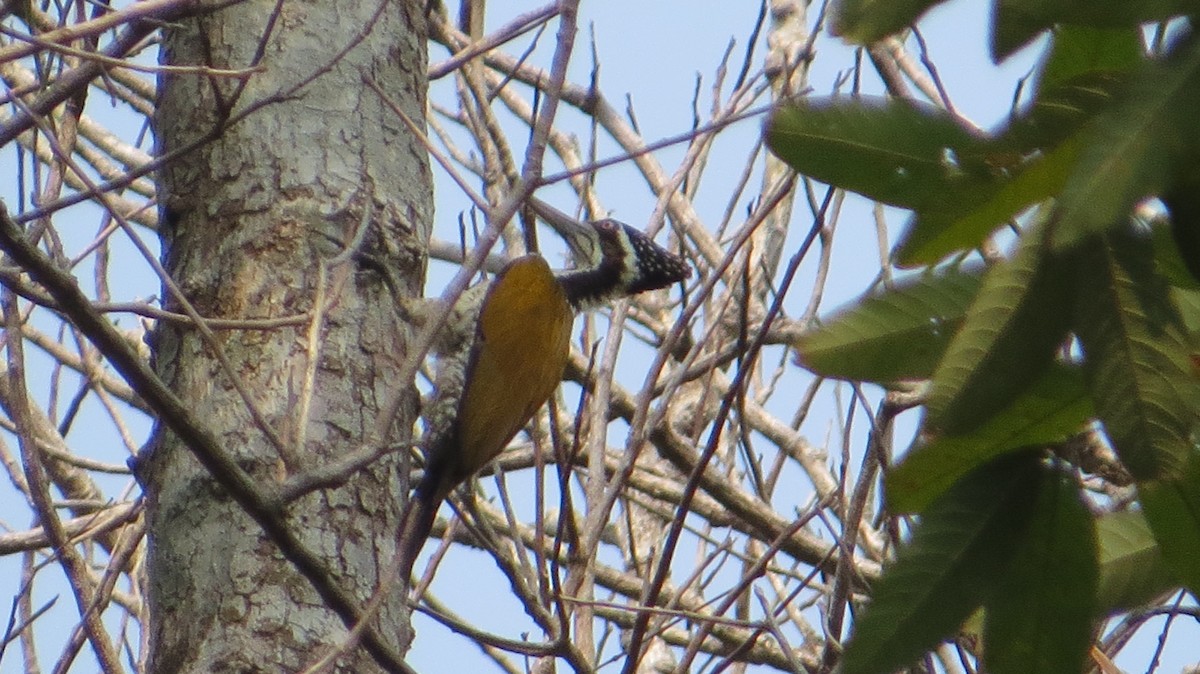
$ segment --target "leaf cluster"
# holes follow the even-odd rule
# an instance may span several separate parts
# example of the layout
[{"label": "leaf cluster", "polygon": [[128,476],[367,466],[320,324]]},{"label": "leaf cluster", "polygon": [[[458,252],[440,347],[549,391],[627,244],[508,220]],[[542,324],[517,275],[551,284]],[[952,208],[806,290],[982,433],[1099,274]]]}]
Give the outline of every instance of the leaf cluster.
[{"label": "leaf cluster", "polygon": [[[906,457],[885,478],[889,510],[920,515],[911,539],[874,589],[872,605],[859,617],[843,663],[847,673],[888,672],[905,665],[956,632],[970,615],[983,608],[983,664],[990,673],[1082,671],[1096,618],[1144,602],[1176,586],[1200,591],[1200,381],[1197,370],[1200,329],[1200,99],[1200,40],[1191,34],[1189,15],[1199,3],[1181,1],[995,0],[991,53],[1001,60],[1045,31],[1050,33],[1031,103],[994,133],[979,133],[942,109],[907,100],[838,97],[806,100],[775,111],[765,132],[771,149],[803,175],[912,212],[892,258],[896,265],[920,270],[894,288],[876,292],[834,315],[795,343],[802,364],[820,375],[888,384],[901,380],[930,380],[921,431]],[[1089,426],[1098,427],[1136,483],[1139,509],[1094,515],[1064,464],[1049,451]],[[934,1],[842,0],[834,30],[854,41],[870,42],[910,26]],[[1011,254],[988,265],[964,263],[1004,230],[1015,240]],[[1142,45],[1145,21],[1174,36],[1154,51]]]}]

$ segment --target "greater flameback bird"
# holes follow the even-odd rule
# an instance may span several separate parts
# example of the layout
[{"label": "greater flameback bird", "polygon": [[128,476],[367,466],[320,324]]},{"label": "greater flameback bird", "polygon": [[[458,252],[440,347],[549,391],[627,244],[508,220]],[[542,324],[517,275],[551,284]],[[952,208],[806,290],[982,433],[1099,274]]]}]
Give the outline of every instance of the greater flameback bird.
[{"label": "greater flameback bird", "polygon": [[402,524],[398,545],[401,556],[401,578],[408,580],[416,557],[429,533],[441,502],[458,486],[492,461],[551,396],[561,380],[568,358],[573,320],[577,312],[592,309],[612,300],[667,286],[687,278],[691,271],[682,259],[662,248],[639,231],[610,218],[591,223],[588,233],[598,249],[591,267],[555,274],[541,256],[529,255],[510,261],[491,283],[478,309],[472,344],[461,379],[461,394],[445,429],[433,429],[434,438],[427,451],[425,471],[412,496]]}]

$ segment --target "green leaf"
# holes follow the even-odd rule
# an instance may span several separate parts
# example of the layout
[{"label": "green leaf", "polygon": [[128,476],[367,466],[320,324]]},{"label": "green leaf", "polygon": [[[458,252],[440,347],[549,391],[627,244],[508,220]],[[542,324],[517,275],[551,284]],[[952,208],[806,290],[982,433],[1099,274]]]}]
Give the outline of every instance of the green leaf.
[{"label": "green leaf", "polygon": [[1041,461],[1036,451],[1005,456],[970,473],[928,508],[913,533],[912,540],[899,550],[896,561],[875,585],[872,602],[858,620],[842,661],[844,674],[874,674],[891,672],[911,663],[942,640],[950,636],[986,598],[1006,566],[1033,513],[1032,507]]},{"label": "green leaf", "polygon": [[993,4],[993,26],[990,43],[990,49],[993,62],[998,64],[1031,42],[1048,27],[1040,22],[1028,19],[1022,15],[1005,10],[1006,0],[996,0]]},{"label": "green leaf", "polygon": [[1098,572],[1096,535],[1092,517],[1080,498],[1077,486],[1057,472],[1047,470],[1044,474],[1035,497],[1034,516],[1025,534],[1017,542],[1013,557],[996,590],[985,603],[984,664],[992,674],[1056,674],[1082,671],[1090,643]]},{"label": "green leaf", "polygon": [[1200,456],[1193,450],[1189,455],[1184,473],[1179,478],[1143,482],[1138,485],[1139,496],[1147,519],[1170,570],[1194,595],[1200,596]]},{"label": "green leaf", "polygon": [[1047,0],[996,0],[992,47],[993,59],[999,62],[1029,42],[1033,37],[1056,24],[1063,24],[1099,28],[1134,28],[1144,23],[1164,20],[1197,10],[1195,0]]},{"label": "green leaf", "polygon": [[1010,405],[973,432],[957,436],[944,436],[914,447],[885,477],[885,491],[888,510],[895,514],[920,512],[965,474],[987,461],[1008,452],[1060,442],[1075,434],[1092,415],[1092,407],[1081,369],[1058,365],[1051,367],[1041,378]]},{"label": "green leaf", "polygon": [[1200,289],[1173,287],[1169,290],[1172,303],[1179,312],[1180,318],[1187,333],[1189,344],[1193,347],[1189,350],[1193,360],[1193,374],[1195,371],[1197,357],[1196,350],[1197,342],[1200,342]]},{"label": "green leaf", "polygon": [[911,26],[928,9],[945,0],[842,0],[835,7],[833,26],[833,33],[855,43],[862,44],[869,44]]},{"label": "green leaf", "polygon": [[1175,175],[1171,185],[1160,194],[1160,198],[1170,213],[1169,226],[1174,244],[1173,249],[1177,256],[1171,261],[1179,264],[1188,277],[1187,283],[1196,288],[1200,279],[1200,162],[1193,162],[1191,166]]},{"label": "green leaf", "polygon": [[999,156],[1008,153],[1023,157],[1043,155],[1069,141],[1081,146],[1091,137],[1077,138],[1083,132],[1088,131],[1088,124],[1098,116],[1111,109],[1114,101],[1119,99],[1128,88],[1131,74],[1105,71],[1085,73],[1052,85],[1043,83],[1029,108],[1013,120],[994,140],[994,153]]},{"label": "green leaf", "polygon": [[[1157,222],[1150,225],[1153,236],[1154,253],[1158,269],[1172,286],[1190,290],[1200,290],[1200,281],[1192,274],[1179,249],[1172,224]],[[1200,257],[1191,257],[1192,264],[1200,263]],[[1197,328],[1188,328],[1194,332]]]},{"label": "green leaf", "polygon": [[1047,154],[1034,158],[986,199],[965,200],[966,209],[956,210],[917,212],[894,253],[897,265],[904,267],[932,264],[958,250],[976,248],[998,227],[1032,206],[1053,196],[1064,184],[1078,156],[1081,138],[1072,138]]},{"label": "green leaf", "polygon": [[1191,450],[1191,435],[1196,427],[1200,405],[1200,384],[1192,374],[1191,350],[1163,278],[1155,272],[1151,236],[1128,229],[1095,239],[1080,247],[1076,328],[1085,356],[1085,367],[1097,412],[1120,459],[1137,480],[1170,479],[1181,474]]},{"label": "green leaf", "polygon": [[1061,25],[1054,30],[1050,49],[1041,67],[1038,85],[1039,91],[1049,91],[1063,85],[1069,85],[1080,78],[1098,74],[1126,73],[1135,70],[1144,63],[1144,49],[1140,29],[1135,25],[1119,28],[1100,28],[1076,25]]},{"label": "green leaf", "polygon": [[925,378],[931,374],[979,287],[982,274],[980,269],[926,275],[904,283],[892,290],[871,296],[836,313],[819,328],[805,334],[793,345],[803,366],[824,376],[885,383],[902,379]]},{"label": "green leaf", "polygon": [[[902,266],[930,264],[958,250],[975,248],[998,227],[1035,205],[1057,195],[1063,188],[1072,174],[1084,145],[1091,137],[1081,131],[1087,122],[1109,106],[1114,98],[1128,85],[1126,77],[1106,71],[1080,73],[1070,78],[1043,84],[1033,104],[1025,114],[1013,120],[991,143],[981,159],[996,170],[996,176],[988,191],[977,186],[960,193],[948,192],[937,209],[924,209],[916,213],[895,252],[896,262]],[[1063,64],[1064,78],[1068,68],[1083,69],[1083,64]]]},{"label": "green leaf", "polygon": [[1103,614],[1129,610],[1151,602],[1157,597],[1178,586],[1178,582],[1168,568],[1143,513],[1135,511],[1104,514],[1097,521],[1099,576],[1097,595],[1098,613]]},{"label": "green leaf", "polygon": [[918,209],[937,208],[945,202],[948,194],[974,190],[986,192],[997,180],[981,157],[986,155],[987,141],[975,131],[965,128],[949,113],[925,104],[898,99],[842,98],[815,99],[778,109],[767,124],[767,142],[771,150],[799,172],[821,182],[856,192],[878,201],[903,208]]},{"label": "green leaf", "polygon": [[1074,172],[1063,189],[1053,238],[1055,246],[1060,249],[1079,244],[1086,236],[1124,223],[1136,202],[1171,185],[1180,168],[1193,165],[1200,142],[1196,134],[1195,114],[1200,108],[1200,40],[1185,40],[1164,63],[1154,63],[1143,69],[1110,110],[1096,118],[1089,129],[1089,139]]},{"label": "green leaf", "polygon": [[1045,246],[1042,222],[1035,222],[1023,233],[1013,257],[990,268],[960,331],[956,334],[934,374],[925,421],[925,431],[931,435],[959,435],[977,428],[995,414],[1009,405],[1033,382],[1040,378],[1052,362],[1057,348],[1064,339],[1069,325],[1072,275],[1069,260],[1055,258]]}]

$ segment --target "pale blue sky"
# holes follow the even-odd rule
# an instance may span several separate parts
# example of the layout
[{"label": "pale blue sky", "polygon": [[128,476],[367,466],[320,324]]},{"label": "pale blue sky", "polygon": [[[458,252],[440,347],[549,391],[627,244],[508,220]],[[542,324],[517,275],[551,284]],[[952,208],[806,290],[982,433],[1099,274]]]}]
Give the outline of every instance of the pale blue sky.
[{"label": "pale blue sky", "polygon": [[[649,141],[675,136],[691,127],[691,103],[697,74],[702,78],[702,96],[708,96],[714,71],[730,39],[736,40],[731,70],[739,68],[760,5],[756,2],[607,0],[583,3],[571,76],[574,82],[586,83],[592,66],[589,29],[594,28],[601,67],[600,86],[615,106],[623,107],[625,94],[631,97],[643,135]],[[953,0],[931,11],[920,23],[932,59],[958,112],[982,128],[994,128],[1009,114],[1017,81],[1031,74],[1039,56],[1040,41],[996,67],[986,51],[990,6],[988,0]],[[496,611],[469,611],[481,621],[481,627],[515,639],[526,629],[537,642],[539,634],[508,593],[507,582],[482,553],[466,553],[444,560],[434,587],[440,600],[467,610],[495,603]],[[825,307],[831,308],[866,291],[878,267],[868,205],[848,203],[839,231]],[[695,203],[702,218],[716,223],[726,209],[730,186],[742,169],[748,149],[756,140],[761,121],[745,122],[726,132],[709,162],[703,188]],[[491,671],[492,663],[469,644],[428,619],[417,618],[418,635],[409,660],[420,671]],[[606,167],[599,176],[600,192],[614,216],[641,225],[654,207],[654,198],[630,167]],[[852,49],[826,33],[818,38],[810,83],[815,95],[827,94],[852,61]],[[1200,642],[1200,628],[1179,618],[1157,672],[1175,673],[1200,657],[1179,644]],[[1158,629],[1145,628],[1118,662],[1131,672],[1144,671],[1155,646]],[[439,224],[445,225],[465,202],[453,187],[438,189]],[[506,20],[530,5],[514,0],[488,2],[489,27]],[[683,150],[669,149],[657,154],[669,173]],[[543,64],[554,45],[547,34],[532,59]],[[868,93],[881,93],[878,81],[865,76],[864,87]],[[892,236],[899,232],[904,217],[895,212],[890,220]],[[765,53],[761,35],[753,66],[760,67]],[[811,430],[819,435],[831,417],[817,420]],[[434,46],[430,60],[445,58],[445,52]],[[601,158],[620,152],[609,143]],[[575,130],[582,140],[588,138],[585,125]],[[804,288],[795,288],[794,297],[807,298]],[[801,215],[796,238],[807,227]],[[569,110],[559,121],[573,118]]]},{"label": "pale blue sky", "polygon": [[[643,134],[650,141],[686,132],[692,121],[691,98],[698,73],[706,95],[715,68],[730,39],[737,41],[732,64],[739,65],[760,4],[749,0],[592,0],[583,4],[571,78],[586,83],[591,66],[589,28],[594,27],[602,69],[600,85],[617,107],[623,107],[626,92],[631,96]],[[998,68],[992,64],[984,49],[989,1],[955,0],[933,11],[921,24],[933,59],[958,110],[980,126],[991,127],[1008,113],[1016,80],[1028,74],[1036,61],[1036,49],[1026,50]],[[514,639],[535,627],[510,597],[506,582],[483,554],[456,551],[441,567],[435,590],[453,608],[469,609],[479,627]],[[826,307],[830,308],[865,291],[876,269],[874,233],[866,204],[849,204],[839,232]],[[762,123],[751,119],[726,132],[714,153],[696,206],[702,217],[715,223],[726,208],[730,185],[736,180]],[[417,618],[418,635],[409,660],[421,673],[493,671],[493,665],[470,644],[427,619]],[[605,169],[598,178],[601,193],[613,215],[641,227],[653,208],[655,199],[627,165]],[[819,38],[811,83],[815,94],[828,93],[841,68],[850,67],[852,50],[826,34]],[[1200,642],[1196,623],[1178,620],[1158,671],[1173,674],[1200,657],[1180,644]],[[440,236],[453,237],[455,217],[467,200],[438,172],[437,219]],[[157,282],[138,265],[129,265],[134,272],[118,279],[114,291],[124,299],[157,294]],[[1156,629],[1144,629],[1118,662],[1132,672],[1144,671],[1157,638]],[[491,0],[487,5],[490,27],[542,3],[519,0]],[[0,597],[11,597],[16,591],[18,559],[0,557]],[[102,441],[76,444],[109,462],[124,460],[118,443]],[[65,627],[75,625],[73,602],[65,592],[58,597],[60,607],[43,620],[60,615]],[[0,674],[18,674],[20,655],[12,649],[0,663]],[[544,35],[533,61],[544,63],[553,46],[553,30]],[[670,172],[683,150],[671,147],[657,154]],[[559,121],[576,124],[575,133],[586,140],[587,129],[571,111],[565,111]],[[640,363],[637,349],[625,349],[621,365],[634,371]],[[49,582],[39,586],[39,603],[64,590]],[[817,418],[805,430],[821,438],[831,420]],[[82,209],[83,237],[90,238],[95,217]],[[109,493],[118,493],[129,480],[115,477],[105,480]],[[0,196],[13,208],[16,203],[12,185],[0,185]],[[14,529],[29,523],[11,519],[0,504],[0,518]],[[115,256],[132,255],[127,246],[116,240]],[[765,50],[760,43],[755,52],[754,67],[760,67]],[[8,147],[0,153],[1,166],[12,166]],[[445,51],[434,45],[430,61],[444,59]],[[143,423],[132,429],[141,441],[148,429]],[[601,150],[602,158],[618,152],[611,143]],[[48,659],[56,656],[56,643],[45,647]],[[893,214],[893,235],[904,220]],[[434,270],[429,286],[436,291],[439,276]],[[565,198],[564,190],[549,190],[551,197]],[[795,289],[795,297],[808,298],[803,288]],[[43,642],[58,636],[44,631]],[[529,639],[536,641],[542,636],[533,630]],[[868,78],[868,90],[879,88]],[[10,496],[0,490],[0,503]]]}]

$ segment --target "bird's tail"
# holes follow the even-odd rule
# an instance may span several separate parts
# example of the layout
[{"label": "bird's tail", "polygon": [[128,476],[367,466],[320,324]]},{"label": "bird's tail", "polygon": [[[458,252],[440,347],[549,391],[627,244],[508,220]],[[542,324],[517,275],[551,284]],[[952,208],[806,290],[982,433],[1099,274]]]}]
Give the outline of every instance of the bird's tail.
[{"label": "bird's tail", "polygon": [[446,445],[454,442],[450,437],[440,441],[430,454],[431,459],[427,464],[422,478],[417,485],[407,505],[400,525],[397,546],[400,556],[399,574],[402,580],[410,583],[412,571],[415,561],[430,533],[440,505],[449,495],[455,484],[444,461],[448,454]]},{"label": "bird's tail", "polygon": [[407,505],[399,531],[397,548],[401,556],[399,570],[401,579],[411,583],[411,574],[416,559],[429,535],[442,499],[437,493],[436,485],[423,479],[414,492]]}]

